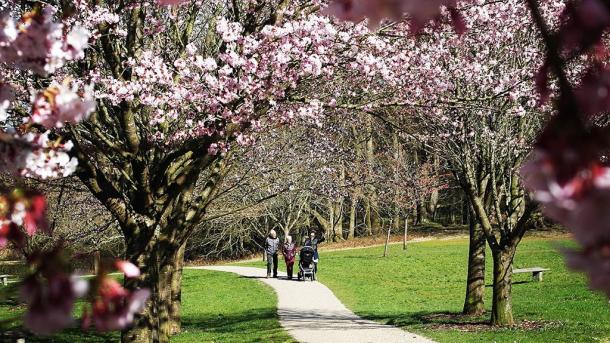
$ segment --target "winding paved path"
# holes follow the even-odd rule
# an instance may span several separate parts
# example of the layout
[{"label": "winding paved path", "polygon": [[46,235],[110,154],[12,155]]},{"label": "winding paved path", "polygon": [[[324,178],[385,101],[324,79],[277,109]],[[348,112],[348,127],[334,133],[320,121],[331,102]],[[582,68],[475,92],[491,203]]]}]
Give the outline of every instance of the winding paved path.
[{"label": "winding paved path", "polygon": [[330,343],[365,343],[376,342],[387,343],[401,342],[418,343],[433,343],[433,341],[392,326],[380,324],[372,321],[362,319],[346,308],[326,286],[318,282],[303,282],[285,280],[285,274],[280,273],[280,279],[266,279],[266,270],[262,268],[222,266],[211,266],[209,267],[192,267],[188,269],[202,269],[235,273],[245,277],[257,279],[271,286],[278,295],[278,311],[281,325],[297,340],[301,342]]}]

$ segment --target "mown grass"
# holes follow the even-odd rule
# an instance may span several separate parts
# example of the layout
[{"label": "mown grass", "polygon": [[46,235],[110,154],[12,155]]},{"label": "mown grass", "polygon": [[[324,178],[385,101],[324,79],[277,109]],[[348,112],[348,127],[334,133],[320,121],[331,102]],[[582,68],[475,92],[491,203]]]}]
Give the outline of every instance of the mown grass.
[{"label": "mown grass", "polygon": [[[405,253],[400,246],[391,246],[389,257],[382,258],[383,247],[330,252],[321,255],[319,279],[333,290],[336,295],[351,309],[362,317],[398,326],[442,342],[610,342],[610,312],[607,299],[602,295],[588,290],[583,277],[566,269],[562,255],[558,251],[558,247],[569,244],[566,240],[531,238],[522,243],[515,258],[515,268],[539,266],[552,269],[544,277],[544,282],[532,282],[530,274],[519,274],[514,276],[513,295],[513,307],[516,320],[524,326],[534,328],[494,329],[484,324],[489,320],[488,316],[469,318],[454,316],[462,310],[465,288],[466,266],[468,247],[466,240],[433,241],[411,244]],[[491,310],[491,256],[488,251],[487,269],[486,308]]]},{"label": "mown grass", "polygon": [[[321,252],[318,279],[328,286],[345,305],[359,315],[365,318],[397,326],[409,331],[415,332],[440,342],[605,342],[610,342],[610,308],[605,297],[588,289],[583,275],[567,270],[562,256],[558,249],[573,244],[564,238],[526,237],[519,247],[514,263],[516,268],[540,266],[550,268],[550,272],[545,273],[543,282],[533,282],[531,274],[514,274],[513,297],[513,309],[518,326],[514,328],[500,329],[489,327],[489,314],[479,317],[464,317],[460,315],[463,305],[467,264],[468,240],[456,239],[411,243],[404,252],[401,245],[390,245],[389,257],[383,258],[383,246],[349,250]],[[486,309],[491,311],[491,296],[492,264],[491,255],[488,250],[486,268]],[[264,263],[251,261],[239,264],[264,268]],[[282,261],[279,268],[284,269]]]},{"label": "mown grass", "polygon": [[[197,270],[186,270],[184,275],[183,296],[183,332],[172,338],[172,342],[291,342],[293,341],[280,326],[276,312],[277,297],[270,287],[256,281],[228,273]],[[86,342],[115,342],[119,340],[118,333],[100,335],[93,332],[84,333],[77,329],[69,329],[51,337],[34,337],[26,334],[26,342],[54,342],[63,343]],[[12,318],[18,318],[24,309],[18,305],[18,301],[12,296],[0,303],[0,322]],[[5,332],[3,336],[0,332],[0,341],[11,341],[12,338],[23,334]],[[9,327],[4,326],[5,331],[20,331],[17,319]]]},{"label": "mown grass", "polygon": [[[538,266],[550,268],[542,283],[532,282],[531,275],[521,274],[514,276],[513,297],[514,315],[520,326],[510,329],[495,329],[487,326],[488,316],[464,318],[458,315],[462,308],[466,273],[467,241],[463,239],[443,240],[410,244],[405,253],[398,244],[390,247],[390,257],[382,258],[383,247],[377,247],[321,253],[319,277],[350,308],[363,317],[398,326],[442,342],[610,342],[610,311],[607,299],[598,293],[589,291],[582,276],[567,270],[558,248],[570,243],[563,239],[527,238],[520,246],[515,261],[515,268]],[[291,340],[279,325],[276,313],[276,297],[271,289],[257,281],[226,273],[186,270],[184,284],[183,333],[173,338],[172,342],[283,342]],[[83,334],[77,329],[69,330],[50,338],[28,338],[27,342],[105,342],[118,340],[117,334],[105,335]],[[0,306],[0,321],[21,312],[10,299]],[[489,311],[491,305],[491,259],[488,257],[487,270],[486,304]],[[264,267],[261,261],[247,264]]]}]

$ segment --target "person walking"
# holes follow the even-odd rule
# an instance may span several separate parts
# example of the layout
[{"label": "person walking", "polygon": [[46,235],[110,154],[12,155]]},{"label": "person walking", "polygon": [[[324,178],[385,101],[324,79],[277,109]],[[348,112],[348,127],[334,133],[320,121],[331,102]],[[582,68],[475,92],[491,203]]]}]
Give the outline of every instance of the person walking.
[{"label": "person walking", "polygon": [[314,252],[314,269],[317,274],[318,269],[317,267],[319,259],[318,248],[318,244],[324,241],[325,239],[323,235],[320,239],[316,238],[316,232],[312,230],[309,237],[305,240],[304,246],[309,246],[313,248]]},{"label": "person walking", "polygon": [[278,252],[280,248],[280,242],[275,231],[276,230],[271,229],[269,234],[265,241],[265,252],[267,256],[267,278],[271,277],[271,274],[273,270],[273,277],[277,279],[278,261]]},{"label": "person walking", "polygon": [[292,281],[293,272],[293,268],[295,260],[296,250],[296,245],[292,241],[292,237],[288,235],[282,249],[282,253],[286,264],[288,279]]}]

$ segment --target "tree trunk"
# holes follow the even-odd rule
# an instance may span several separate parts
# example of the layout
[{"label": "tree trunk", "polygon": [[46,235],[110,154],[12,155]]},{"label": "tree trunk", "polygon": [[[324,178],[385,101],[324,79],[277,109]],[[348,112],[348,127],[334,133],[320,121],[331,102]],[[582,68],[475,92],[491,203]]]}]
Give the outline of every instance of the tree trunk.
[{"label": "tree trunk", "polygon": [[426,206],[421,202],[423,201],[418,201],[416,207],[416,224],[422,225],[426,220],[428,215],[426,210],[427,210]]},{"label": "tree trunk", "polygon": [[494,279],[491,324],[495,326],[510,326],[514,325],[512,309],[512,264],[516,248],[512,247],[506,247],[502,249],[493,249],[492,253],[494,262],[494,268],[493,273]]},{"label": "tree trunk", "polygon": [[366,199],[365,208],[365,223],[368,235],[372,235],[373,234],[372,227],[373,226],[372,222],[372,218],[371,214],[372,210],[370,202],[370,199]]},{"label": "tree trunk", "polygon": [[466,195],[464,193],[463,197],[462,216],[462,224],[468,224],[469,222],[469,218],[473,216],[470,210],[470,201]]},{"label": "tree trunk", "polygon": [[429,197],[426,211],[428,215],[431,220],[435,221],[437,220],[436,215],[439,199],[439,194],[438,190],[433,190],[430,195]]},{"label": "tree trunk", "polygon": [[341,197],[336,203],[330,202],[331,217],[330,221],[332,226],[332,238],[334,242],[338,242],[343,240],[343,198]]},{"label": "tree trunk", "polygon": [[391,230],[391,226],[388,226],[387,236],[386,239],[385,244],[383,257],[387,257],[389,241],[390,241]]},{"label": "tree trunk", "polygon": [[355,231],[357,215],[357,201],[355,197],[352,197],[351,201],[350,212],[349,225],[349,229],[347,237],[348,240],[353,239],[355,235]]},{"label": "tree trunk", "polygon": [[407,250],[407,243],[408,225],[408,217],[406,217],[405,220],[404,228],[403,245],[403,250]]},{"label": "tree trunk", "polygon": [[140,268],[140,276],[136,278],[125,278],[124,283],[125,287],[131,291],[141,288],[147,288],[151,290],[151,297],[147,302],[143,311],[135,316],[132,326],[122,331],[121,338],[121,343],[138,343],[161,342],[160,331],[160,325],[157,308],[159,291],[157,287],[159,283],[158,263],[157,263],[154,244],[147,244],[136,237],[126,237],[126,259]]},{"label": "tree trunk", "polygon": [[485,312],[484,301],[485,279],[485,259],[486,241],[484,233],[481,226],[472,215],[470,218],[470,236],[466,293],[463,310],[463,314],[468,315],[480,315]]},{"label": "tree trunk", "polygon": [[174,261],[176,252],[170,252],[166,250],[161,250],[163,254],[168,253],[168,256],[160,256],[158,264],[158,269],[159,273],[158,277],[157,294],[157,302],[156,307],[159,332],[158,342],[169,342],[169,337],[171,336],[172,326],[170,312],[172,297],[172,279],[174,272]]},{"label": "tree trunk", "polygon": [[181,332],[181,290],[185,250],[186,246],[186,242],[178,249],[173,262],[173,271],[171,279],[171,300],[169,310],[170,329],[170,333],[172,336]]},{"label": "tree trunk", "polygon": [[[125,279],[125,287],[131,291],[141,288],[149,288],[152,294],[143,312],[135,317],[134,324],[129,328],[123,330],[121,337],[121,343],[168,343],[172,334],[180,331],[180,294],[182,275],[182,269],[185,245],[178,246],[167,239],[160,240],[155,237],[149,239],[136,235],[126,236],[126,258],[140,268],[141,276],[134,279]],[[141,232],[155,232],[146,226]]]},{"label": "tree trunk", "polygon": [[101,263],[101,255],[99,250],[95,250],[93,254],[94,258],[93,260],[94,274],[97,275],[99,274]]},{"label": "tree trunk", "polygon": [[378,212],[378,208],[376,203],[373,203],[373,205],[371,209],[371,215],[372,233],[375,235],[380,234],[382,230],[381,219]]}]

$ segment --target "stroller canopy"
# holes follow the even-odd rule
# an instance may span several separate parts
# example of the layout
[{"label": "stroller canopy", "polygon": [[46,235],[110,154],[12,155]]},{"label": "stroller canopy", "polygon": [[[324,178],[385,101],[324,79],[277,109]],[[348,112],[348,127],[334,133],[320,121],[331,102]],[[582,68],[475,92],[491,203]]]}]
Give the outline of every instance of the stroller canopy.
[{"label": "stroller canopy", "polygon": [[309,246],[304,246],[300,251],[300,261],[302,262],[309,263],[313,262],[315,252],[313,248]]}]

